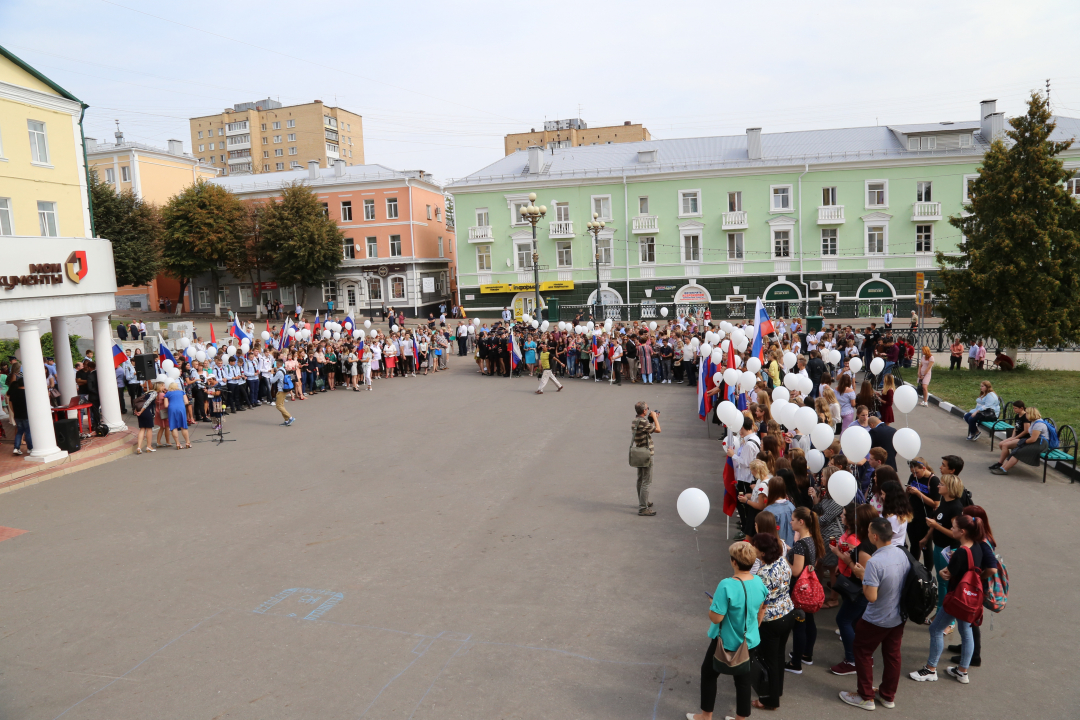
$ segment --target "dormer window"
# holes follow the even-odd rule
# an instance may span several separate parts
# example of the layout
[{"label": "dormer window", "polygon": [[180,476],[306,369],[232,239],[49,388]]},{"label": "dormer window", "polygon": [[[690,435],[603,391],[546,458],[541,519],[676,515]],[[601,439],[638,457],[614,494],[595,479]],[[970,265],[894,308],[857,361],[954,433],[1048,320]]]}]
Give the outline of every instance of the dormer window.
[{"label": "dormer window", "polygon": [[973,143],[973,135],[969,133],[959,135],[959,147],[964,148],[972,147]]},{"label": "dormer window", "polygon": [[932,136],[928,137],[908,137],[908,148],[910,151],[925,150],[932,150],[936,149],[936,144],[937,138]]}]

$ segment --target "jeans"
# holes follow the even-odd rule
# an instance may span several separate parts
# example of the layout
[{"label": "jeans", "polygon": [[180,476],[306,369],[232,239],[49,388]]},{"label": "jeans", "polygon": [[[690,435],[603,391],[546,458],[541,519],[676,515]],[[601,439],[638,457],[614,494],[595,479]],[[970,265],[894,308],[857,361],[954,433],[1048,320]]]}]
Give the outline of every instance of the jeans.
[{"label": "jeans", "polygon": [[863,700],[874,700],[873,677],[874,673],[873,654],[877,647],[881,644],[884,663],[882,679],[878,689],[881,697],[888,701],[894,701],[901,671],[901,644],[905,623],[889,628],[881,627],[861,619],[856,624],[854,650],[858,684],[858,693]]},{"label": "jeans", "polygon": [[842,598],[842,604],[836,615],[836,621],[844,648],[844,661],[854,665],[854,653],[855,625],[862,616],[868,604],[866,597],[860,594],[855,601],[851,601],[846,598]]},{"label": "jeans", "polygon": [[974,435],[980,431],[978,423],[986,421],[992,421],[996,419],[996,415],[991,411],[983,410],[977,412],[973,410],[964,415],[964,420],[968,423],[969,431],[969,437]]},{"label": "jeans", "polygon": [[577,374],[578,357],[576,352],[570,351],[567,356],[567,364],[566,362],[568,376],[572,378],[577,377],[578,373]]},{"label": "jeans", "polygon": [[314,379],[312,373],[308,370],[302,370],[302,378],[303,392],[307,394],[311,393],[314,383]]},{"label": "jeans", "polygon": [[803,658],[812,658],[817,632],[815,614],[811,613],[805,613],[805,619],[801,622],[796,620],[792,633],[792,663],[797,669],[801,669]]},{"label": "jeans", "polygon": [[778,707],[783,691],[783,685],[785,673],[783,666],[785,661],[784,657],[787,641],[795,621],[795,615],[794,611],[778,619],[762,622],[759,628],[761,642],[756,648],[769,675],[769,685],[770,695],[759,697],[762,704],[768,707]]},{"label": "jeans", "polygon": [[32,451],[33,447],[30,429],[29,419],[16,419],[15,422],[17,430],[14,439],[14,449],[18,450],[21,446],[24,436],[28,451]]},{"label": "jeans", "polygon": [[[717,688],[717,681],[720,674],[713,668],[713,660],[717,647],[718,639],[713,639],[710,644],[706,655],[701,667],[701,706],[702,712],[712,713],[715,707]],[[743,717],[751,715],[751,696],[753,672],[740,675],[733,676],[736,692],[736,714]],[[751,648],[749,652],[752,664],[757,652],[757,648]]]},{"label": "jeans", "polygon": [[248,391],[248,406],[253,407],[259,404],[260,377],[256,377],[247,379]]},{"label": "jeans", "polygon": [[664,380],[670,382],[673,376],[673,359],[669,358],[664,358],[663,360]]},{"label": "jeans", "polygon": [[929,629],[930,637],[930,646],[927,667],[936,667],[944,648],[944,630],[955,619],[961,642],[961,656],[959,667],[967,669],[970,665],[974,650],[974,643],[971,624],[967,622],[954,618],[943,609],[939,610]]}]

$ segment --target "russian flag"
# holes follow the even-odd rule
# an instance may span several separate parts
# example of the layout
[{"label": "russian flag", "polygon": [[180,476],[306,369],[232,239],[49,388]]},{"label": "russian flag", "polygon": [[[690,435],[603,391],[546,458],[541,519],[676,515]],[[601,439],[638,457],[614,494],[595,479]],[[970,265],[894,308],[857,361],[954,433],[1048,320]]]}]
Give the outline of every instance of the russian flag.
[{"label": "russian flag", "polygon": [[251,340],[251,336],[243,330],[238,321],[238,316],[234,316],[233,322],[229,327],[229,334],[242,342],[244,339]]},{"label": "russian flag", "polygon": [[734,465],[731,457],[727,457],[724,468],[723,475],[724,494],[723,503],[723,510],[724,514],[730,517],[734,514],[737,508],[737,498],[738,492],[735,477]]},{"label": "russian flag", "polygon": [[216,348],[216,339],[214,329],[212,321],[210,324],[210,345]]},{"label": "russian flag", "polygon": [[699,363],[699,374],[697,386],[698,406],[698,412],[700,420],[705,421],[709,410],[708,405],[708,398],[706,394],[706,381],[707,359],[703,358]]},{"label": "russian flag", "polygon": [[419,367],[420,360],[419,355],[419,344],[418,337],[414,337],[412,345],[413,345],[414,363],[414,370]]},{"label": "russian flag", "polygon": [[512,330],[508,344],[508,349],[510,356],[511,368],[512,372],[517,367],[521,360],[521,357]]},{"label": "russian flag", "polygon": [[118,368],[128,359],[122,348],[115,343],[112,347],[114,365],[114,369]]},{"label": "russian flag", "polygon": [[[177,365],[174,357],[170,351],[163,343],[159,343],[159,349],[158,360],[160,364],[167,360],[173,361],[174,365]],[[114,351],[114,358],[115,356],[115,349]]]},{"label": "russian flag", "polygon": [[319,315],[319,311],[317,310],[313,325],[312,335],[317,336],[321,326]]},{"label": "russian flag", "polygon": [[760,297],[758,297],[756,303],[754,321],[755,333],[752,345],[752,355],[760,360],[764,363],[764,346],[763,341],[766,336],[774,334],[775,330],[772,322],[764,306]]},{"label": "russian flag", "polygon": [[347,315],[342,322],[344,328],[345,323],[351,323],[351,327],[347,329],[351,332],[351,330],[355,329],[355,322],[351,316],[352,315]]}]

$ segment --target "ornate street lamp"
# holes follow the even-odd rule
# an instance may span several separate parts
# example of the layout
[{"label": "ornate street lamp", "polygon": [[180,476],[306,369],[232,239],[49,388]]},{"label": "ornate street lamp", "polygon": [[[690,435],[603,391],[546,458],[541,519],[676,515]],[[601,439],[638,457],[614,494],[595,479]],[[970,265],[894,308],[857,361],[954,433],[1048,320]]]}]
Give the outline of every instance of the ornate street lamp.
[{"label": "ornate street lamp", "polygon": [[542,317],[540,313],[541,308],[539,286],[539,255],[537,245],[537,222],[546,215],[547,208],[543,205],[538,207],[534,204],[537,198],[536,193],[529,193],[530,204],[521,210],[521,216],[531,224],[532,230],[532,261],[534,273],[535,305],[534,316]]},{"label": "ornate street lamp", "polygon": [[587,223],[588,232],[592,233],[594,242],[595,252],[594,260],[596,269],[596,292],[594,300],[594,321],[598,322],[602,319],[600,317],[601,295],[600,272],[600,257],[599,234],[605,226],[605,222],[598,219],[598,214],[593,212],[593,221]]}]

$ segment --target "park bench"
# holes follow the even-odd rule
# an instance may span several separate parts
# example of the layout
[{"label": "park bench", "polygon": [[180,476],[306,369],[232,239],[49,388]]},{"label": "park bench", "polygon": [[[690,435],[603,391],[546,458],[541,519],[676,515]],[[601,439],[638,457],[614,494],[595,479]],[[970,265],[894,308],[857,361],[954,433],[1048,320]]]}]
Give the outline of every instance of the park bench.
[{"label": "park bench", "polygon": [[1070,482],[1075,482],[1078,443],[1076,433],[1070,425],[1064,425],[1057,429],[1059,443],[1057,448],[1047,450],[1040,455],[1044,469],[1043,482],[1046,483],[1046,475],[1049,461],[1067,464],[1071,462],[1074,474],[1070,477]]},{"label": "park bench", "polygon": [[1011,402],[1007,403],[1002,403],[1003,411],[1001,417],[993,421],[984,421],[979,423],[980,427],[989,432],[991,444],[990,450],[993,451],[995,436],[998,431],[1002,431],[1006,433],[1006,438],[1012,434],[1015,417],[1014,408]]}]

